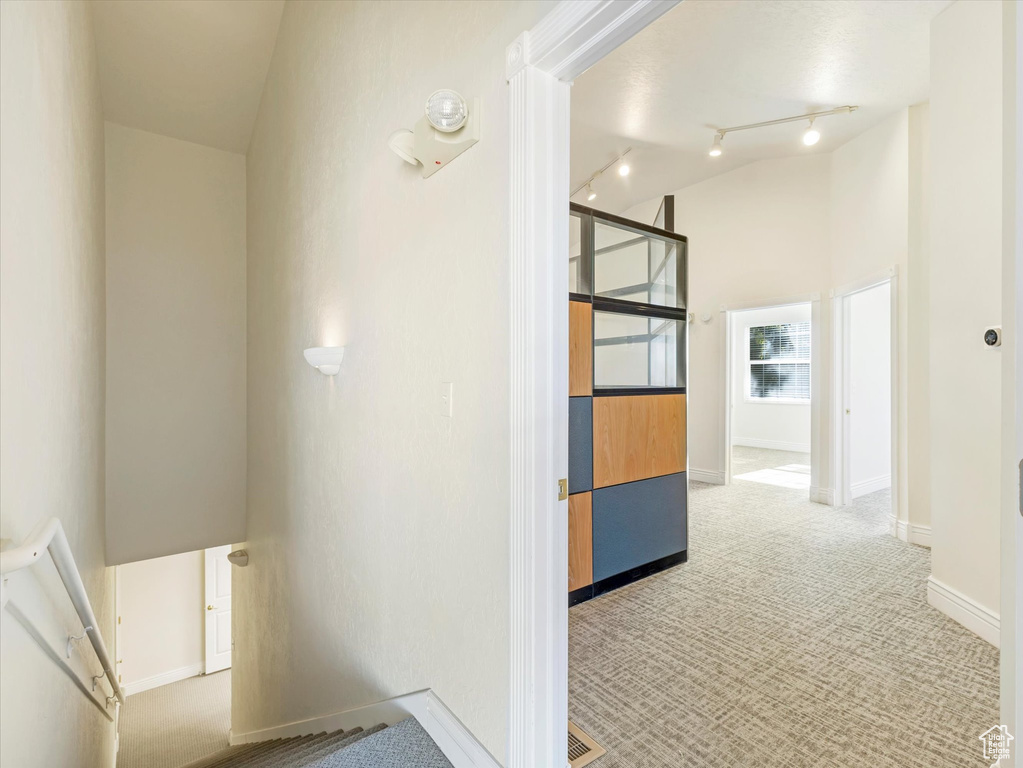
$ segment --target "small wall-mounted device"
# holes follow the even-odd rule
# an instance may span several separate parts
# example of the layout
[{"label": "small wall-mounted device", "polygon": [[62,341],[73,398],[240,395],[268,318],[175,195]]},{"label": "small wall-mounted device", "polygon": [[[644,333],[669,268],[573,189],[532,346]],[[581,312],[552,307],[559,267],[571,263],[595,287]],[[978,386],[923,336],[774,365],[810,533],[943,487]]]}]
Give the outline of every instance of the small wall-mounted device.
[{"label": "small wall-mounted device", "polygon": [[410,164],[422,166],[421,171],[424,178],[430,176],[476,143],[480,137],[480,99],[473,98],[471,110],[461,95],[451,89],[441,89],[432,94],[426,102],[425,114],[416,125],[415,130],[400,129],[391,134],[387,144],[397,155]]},{"label": "small wall-mounted device", "polygon": [[1001,346],[1002,340],[1002,329],[999,327],[990,327],[985,329],[983,338],[986,345],[990,347],[996,347]]},{"label": "small wall-mounted device", "polygon": [[233,551],[227,555],[228,561],[233,565],[240,567],[245,567],[248,563],[248,554],[245,549]]}]

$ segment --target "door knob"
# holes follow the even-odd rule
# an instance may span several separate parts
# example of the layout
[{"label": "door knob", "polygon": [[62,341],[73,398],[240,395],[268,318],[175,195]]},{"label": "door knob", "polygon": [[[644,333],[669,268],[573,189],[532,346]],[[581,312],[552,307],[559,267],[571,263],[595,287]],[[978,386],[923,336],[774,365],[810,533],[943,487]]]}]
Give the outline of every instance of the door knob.
[{"label": "door knob", "polygon": [[215,607],[211,605],[207,605],[207,611],[212,611],[214,608]]}]

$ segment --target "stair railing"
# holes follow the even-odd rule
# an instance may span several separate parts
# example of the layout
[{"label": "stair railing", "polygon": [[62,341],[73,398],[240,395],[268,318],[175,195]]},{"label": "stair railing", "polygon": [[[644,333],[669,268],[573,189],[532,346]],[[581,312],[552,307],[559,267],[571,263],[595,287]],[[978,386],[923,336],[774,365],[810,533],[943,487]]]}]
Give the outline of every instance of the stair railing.
[{"label": "stair railing", "polygon": [[[90,641],[113,692],[107,701],[115,700],[123,704],[124,698],[109,654],[63,528],[58,518],[54,517],[38,525],[21,546],[0,552],[0,579],[4,581],[2,602],[5,607],[7,602],[6,575],[28,567],[40,560],[44,552],[48,551],[64,586],[84,628],[84,633]],[[68,639],[68,655],[70,655],[71,637]],[[62,664],[69,673],[70,669],[66,664]],[[78,685],[87,695],[84,686]],[[103,712],[110,719],[109,713]]]}]

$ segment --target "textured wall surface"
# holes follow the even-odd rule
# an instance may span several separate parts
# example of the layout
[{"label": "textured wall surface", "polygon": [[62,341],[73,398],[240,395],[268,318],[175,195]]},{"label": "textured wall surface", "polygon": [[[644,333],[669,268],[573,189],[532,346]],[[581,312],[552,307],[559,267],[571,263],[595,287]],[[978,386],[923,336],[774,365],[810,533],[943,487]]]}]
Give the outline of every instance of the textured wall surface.
[{"label": "textured wall surface", "polygon": [[[720,307],[820,293],[820,353],[825,364],[818,368],[822,412],[812,425],[813,453],[821,489],[831,487],[831,305],[828,291],[877,274],[895,264],[903,277],[899,294],[906,292],[909,233],[909,110],[904,108],[825,156],[821,154],[756,162],[676,192],[676,230],[690,237],[690,305],[696,316],[711,315],[710,324],[692,323],[689,336],[690,468],[721,473],[721,414],[724,407],[723,356]],[[900,335],[903,425],[907,417],[906,399],[927,380],[919,374],[911,378],[905,366],[909,328],[926,329],[930,320],[925,316],[910,317],[908,300],[900,300]],[[652,221],[661,197],[631,208],[625,215],[640,221]],[[898,470],[904,510],[908,451],[904,427]]]},{"label": "textured wall surface", "polygon": [[1002,152],[999,140],[976,143],[977,133],[1001,124],[1002,50],[1002,4],[957,2],[932,22],[931,174],[932,186],[930,233],[931,262],[930,267],[931,495],[933,576],[996,614],[999,610],[1001,351],[988,348],[981,342],[984,328],[1001,322],[1002,228],[1001,202]]},{"label": "textured wall surface", "polygon": [[[106,640],[113,642],[113,571],[104,567],[103,526],[104,490],[104,163],[103,122],[89,7],[81,2],[3,2],[0,6],[0,312],[0,537],[20,543],[38,522],[55,515],[61,519]],[[5,610],[0,615],[0,722],[0,764],[14,768],[90,768],[113,765],[113,728]],[[11,601],[25,612],[54,648],[63,649],[67,631],[82,628],[48,557],[37,565],[10,578]],[[98,664],[88,643],[81,642],[69,661],[82,676],[95,675]]]},{"label": "textured wall surface", "polygon": [[204,551],[200,550],[123,565],[118,568],[118,615],[121,619],[118,658],[123,659],[118,670],[126,686],[184,668],[203,664],[205,648],[205,584]]},{"label": "textured wall surface", "polygon": [[[486,2],[288,3],[248,157],[248,567],[234,572],[234,732],[241,733],[351,708],[430,686],[495,755],[505,754],[508,684],[509,474],[507,230],[508,208],[508,94],[504,74],[504,47],[542,15],[544,4]],[[391,131],[414,126],[430,93],[445,86],[482,100],[482,138],[476,146],[427,180],[386,148]],[[329,379],[306,365],[301,354],[306,346],[347,344],[341,374]],[[441,416],[439,385],[454,382],[454,418]]]},{"label": "textured wall surface", "polygon": [[244,539],[246,494],[246,212],[245,157],[236,154],[109,123],[106,127],[107,348],[106,479],[106,562],[118,564],[232,543]]}]

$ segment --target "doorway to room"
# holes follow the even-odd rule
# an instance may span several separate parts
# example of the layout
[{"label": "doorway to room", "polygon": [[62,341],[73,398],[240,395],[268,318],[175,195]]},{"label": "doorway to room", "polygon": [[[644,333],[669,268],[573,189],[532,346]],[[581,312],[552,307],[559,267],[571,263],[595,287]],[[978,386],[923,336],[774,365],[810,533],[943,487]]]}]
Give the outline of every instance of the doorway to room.
[{"label": "doorway to room", "polygon": [[837,291],[834,302],[835,326],[834,382],[835,426],[836,504],[846,506],[866,497],[873,503],[884,507],[890,512],[893,531],[898,524],[894,503],[893,484],[897,475],[892,465],[896,450],[893,439],[897,380],[892,374],[897,368],[897,345],[893,336],[893,296],[893,277]]},{"label": "doorway to room", "polygon": [[232,564],[227,558],[233,547],[226,545],[118,565],[115,571],[116,632],[115,636],[116,674],[127,698],[119,713],[117,768],[177,768],[228,747],[231,727],[231,658],[233,649],[231,611]]},{"label": "doorway to room", "polygon": [[726,434],[731,480],[752,482],[808,492],[811,486],[811,324],[812,308],[809,302],[776,306],[759,307],[728,312],[728,371],[726,378],[728,413]]}]

